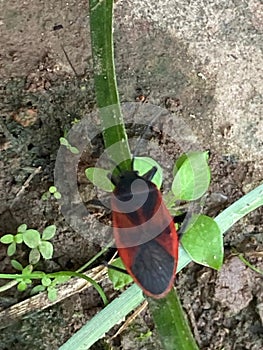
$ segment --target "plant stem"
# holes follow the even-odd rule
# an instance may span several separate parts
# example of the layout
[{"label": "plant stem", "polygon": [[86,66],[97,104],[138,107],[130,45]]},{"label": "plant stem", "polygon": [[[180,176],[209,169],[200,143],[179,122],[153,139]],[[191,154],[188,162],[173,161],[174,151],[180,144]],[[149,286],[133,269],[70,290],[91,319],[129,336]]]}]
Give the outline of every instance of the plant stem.
[{"label": "plant stem", "polygon": [[176,289],[172,289],[170,293],[163,299],[157,299],[147,298],[149,305],[150,310],[157,328],[161,341],[165,350],[198,350],[198,347],[193,336],[176,291]]},{"label": "plant stem", "polygon": [[[120,164],[120,168],[125,169],[130,169],[131,165],[131,156],[120,105],[117,87],[113,54],[113,30],[112,26],[113,6],[113,0],[102,1],[100,0],[90,0],[90,27],[92,48],[94,69],[94,77],[97,106],[98,106],[105,147],[110,157],[115,163]],[[112,147],[115,143],[118,147]]]}]

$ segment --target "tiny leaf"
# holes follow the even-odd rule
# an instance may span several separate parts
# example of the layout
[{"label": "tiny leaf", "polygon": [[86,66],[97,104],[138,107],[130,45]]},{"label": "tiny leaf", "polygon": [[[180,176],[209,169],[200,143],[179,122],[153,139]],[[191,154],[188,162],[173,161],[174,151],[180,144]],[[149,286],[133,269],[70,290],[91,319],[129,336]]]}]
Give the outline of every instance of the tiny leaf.
[{"label": "tiny leaf", "polygon": [[75,154],[79,154],[79,150],[75,147],[74,146],[70,146],[69,149],[71,153]]},{"label": "tiny leaf", "polygon": [[31,291],[30,292],[31,295],[38,294],[36,293],[42,292],[46,290],[46,287],[43,285],[38,285],[34,287],[33,287]]},{"label": "tiny leaf", "polygon": [[133,281],[133,280],[130,275],[127,274],[124,266],[121,259],[119,258],[117,258],[117,259],[113,261],[112,265],[122,269],[124,270],[124,272],[120,272],[110,268],[110,266],[108,270],[108,275],[113,284],[114,288],[118,290],[122,288]]},{"label": "tiny leaf", "polygon": [[33,270],[33,266],[30,264],[28,265],[24,268],[23,269],[22,274],[31,274]]},{"label": "tiny leaf", "polygon": [[29,263],[34,265],[38,263],[40,259],[40,253],[38,249],[39,248],[35,248],[31,249],[31,250],[29,254]]},{"label": "tiny leaf", "polygon": [[7,255],[10,256],[14,255],[16,251],[16,244],[17,243],[13,242],[8,246],[7,253]]},{"label": "tiny leaf", "polygon": [[56,227],[55,225],[51,225],[47,227],[46,227],[43,232],[42,235],[42,240],[48,240],[54,237],[54,236],[56,232]]},{"label": "tiny leaf", "polygon": [[17,244],[21,244],[23,241],[23,234],[21,233],[19,233],[14,236],[15,241]]},{"label": "tiny leaf", "polygon": [[41,197],[42,200],[44,201],[48,200],[51,196],[50,192],[46,191],[48,192],[43,193]]},{"label": "tiny leaf", "polygon": [[27,285],[25,281],[21,281],[17,286],[18,291],[20,291],[21,292],[26,290],[27,289]]},{"label": "tiny leaf", "polygon": [[16,260],[11,260],[11,265],[12,265],[14,269],[21,271],[23,270],[23,267],[21,263],[20,263]]},{"label": "tiny leaf", "polygon": [[40,238],[40,234],[37,230],[31,229],[29,229],[25,231],[23,235],[24,239],[24,243],[30,248],[36,248],[40,243],[41,242]]},{"label": "tiny leaf", "polygon": [[216,222],[211,218],[207,216],[203,215],[194,215],[191,220],[182,237],[181,241],[185,250],[194,261],[202,265],[212,267],[210,268],[219,269],[223,262],[223,238],[219,228]]},{"label": "tiny leaf", "polygon": [[49,192],[52,194],[54,194],[57,190],[58,189],[54,186],[50,186],[49,188]]},{"label": "tiny leaf", "polygon": [[10,234],[7,234],[5,235],[0,238],[0,242],[4,244],[9,244],[13,242],[14,240],[14,235]]},{"label": "tiny leaf", "polygon": [[42,285],[46,287],[50,286],[52,281],[51,280],[51,279],[47,277],[43,277],[41,280]]},{"label": "tiny leaf", "polygon": [[44,259],[51,259],[53,254],[53,247],[52,243],[51,243],[47,241],[42,241],[39,246],[39,250]]},{"label": "tiny leaf", "polygon": [[54,197],[57,199],[61,199],[61,193],[57,191],[57,192],[54,193]]},{"label": "tiny leaf", "polygon": [[59,140],[61,145],[68,146],[69,144],[68,140],[66,138],[62,137],[61,136]]},{"label": "tiny leaf", "polygon": [[20,233],[22,233],[26,231],[27,229],[27,225],[26,224],[22,224],[17,228],[17,232]]},{"label": "tiny leaf", "polygon": [[57,298],[57,289],[54,287],[49,287],[47,288],[48,294],[48,299],[52,302],[56,300]]}]

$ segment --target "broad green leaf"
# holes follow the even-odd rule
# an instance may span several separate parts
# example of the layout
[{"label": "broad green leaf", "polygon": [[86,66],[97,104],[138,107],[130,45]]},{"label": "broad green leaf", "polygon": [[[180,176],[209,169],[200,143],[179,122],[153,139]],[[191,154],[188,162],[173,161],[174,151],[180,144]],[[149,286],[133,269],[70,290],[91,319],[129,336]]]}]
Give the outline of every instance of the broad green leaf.
[{"label": "broad green leaf", "polygon": [[14,235],[10,234],[7,234],[5,235],[0,238],[0,242],[4,244],[9,244],[13,242],[14,240]]},{"label": "broad green leaf", "polygon": [[51,259],[53,254],[53,247],[52,243],[51,243],[47,241],[42,241],[39,246],[39,250],[44,259]]},{"label": "broad green leaf", "polygon": [[111,265],[123,269],[123,272],[120,272],[110,268],[110,266],[109,265],[108,271],[108,275],[113,284],[115,290],[116,288],[117,290],[122,288],[133,281],[132,277],[128,274],[127,274],[121,258],[117,258],[117,259],[113,261]]},{"label": "broad green leaf", "polygon": [[22,263],[20,263],[16,260],[11,260],[11,264],[13,267],[14,268],[17,270],[22,271],[23,270],[23,266],[20,264]]},{"label": "broad green leaf", "polygon": [[30,264],[34,264],[34,265],[38,263],[40,259],[40,253],[38,249],[39,248],[35,248],[31,249],[31,250],[29,254],[29,262]]},{"label": "broad green leaf", "polygon": [[195,200],[201,197],[207,190],[210,183],[210,171],[209,167],[207,163],[208,156],[207,152],[192,152],[183,155],[178,159],[174,167],[173,173],[175,177],[172,184],[172,191],[174,195],[176,200],[187,200],[185,201]]},{"label": "broad green leaf", "polygon": [[211,218],[207,216],[203,215],[194,215],[191,220],[182,237],[181,242],[184,248],[189,255],[192,259],[194,261],[198,263],[218,270],[221,266],[223,262],[223,237],[218,226],[215,221]]},{"label": "broad green leaf", "polygon": [[35,248],[39,245],[41,241],[40,237],[40,233],[36,230],[32,229],[28,229],[23,233],[24,243],[30,248]]},{"label": "broad green leaf", "polygon": [[56,227],[55,225],[51,225],[47,227],[46,227],[43,232],[42,235],[42,240],[49,240],[54,237],[54,236],[56,232]]},{"label": "broad green leaf", "polygon": [[26,224],[22,224],[17,228],[17,232],[20,233],[22,233],[26,231],[27,229],[27,225]]},{"label": "broad green leaf", "polygon": [[85,170],[85,174],[89,181],[90,181],[96,186],[100,189],[101,189],[107,192],[112,192],[114,188],[114,186],[108,177],[108,176],[110,172],[107,170],[101,168],[91,167],[92,168],[88,168]]},{"label": "broad green leaf", "polygon": [[14,255],[16,251],[16,244],[17,243],[13,242],[8,246],[7,253],[7,255],[10,256]]},{"label": "broad green leaf", "polygon": [[158,168],[157,169],[157,171],[151,181],[160,189],[160,188],[162,184],[162,169],[161,167],[156,161],[149,157],[135,157],[134,162],[134,170],[136,170],[138,171],[140,176],[142,176],[154,167]]},{"label": "broad green leaf", "polygon": [[19,233],[15,235],[14,238],[14,239],[17,244],[21,244],[23,241],[23,233]]}]

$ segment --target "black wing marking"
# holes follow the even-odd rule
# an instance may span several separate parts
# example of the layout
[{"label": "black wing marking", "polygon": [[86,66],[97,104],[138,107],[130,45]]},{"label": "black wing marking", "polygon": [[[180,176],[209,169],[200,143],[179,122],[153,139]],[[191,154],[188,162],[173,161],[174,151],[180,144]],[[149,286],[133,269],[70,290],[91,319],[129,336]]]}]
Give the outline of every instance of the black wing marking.
[{"label": "black wing marking", "polygon": [[174,271],[174,267],[176,263],[173,257],[156,241],[152,240],[140,246],[140,248],[134,260],[134,264],[132,265],[131,270],[134,275],[143,288],[153,294],[156,295],[162,294],[168,287],[173,277]]}]

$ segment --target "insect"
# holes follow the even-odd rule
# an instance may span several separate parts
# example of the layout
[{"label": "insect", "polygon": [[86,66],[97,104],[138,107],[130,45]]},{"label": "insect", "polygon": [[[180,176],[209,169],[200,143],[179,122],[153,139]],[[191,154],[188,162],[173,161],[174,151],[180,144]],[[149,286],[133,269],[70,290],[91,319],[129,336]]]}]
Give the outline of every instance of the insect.
[{"label": "insect", "polygon": [[112,175],[110,178],[115,187],[111,197],[113,232],[118,252],[124,264],[127,271],[141,288],[146,295],[157,299],[165,296],[171,289],[173,285],[175,277],[178,259],[178,236],[175,228],[173,219],[163,201],[161,193],[152,181],[157,169],[155,166],[141,177],[137,171],[133,170],[134,160],[131,165],[131,170],[121,171],[118,176]]}]

